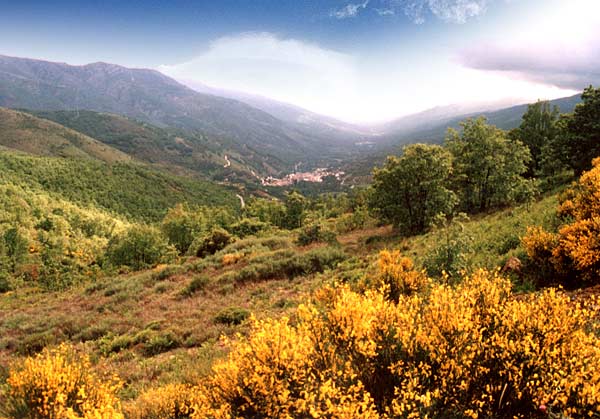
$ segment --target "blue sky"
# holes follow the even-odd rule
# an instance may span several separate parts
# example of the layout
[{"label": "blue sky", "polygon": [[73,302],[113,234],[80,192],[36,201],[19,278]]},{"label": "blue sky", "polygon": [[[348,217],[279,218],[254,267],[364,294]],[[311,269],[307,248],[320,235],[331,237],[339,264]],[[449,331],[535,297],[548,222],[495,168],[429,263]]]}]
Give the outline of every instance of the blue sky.
[{"label": "blue sky", "polygon": [[600,11],[597,0],[274,0],[68,1],[25,1],[3,4],[0,16],[0,54],[60,61],[75,64],[103,61],[129,66],[155,68],[190,85],[205,84],[220,88],[245,91],[300,105],[312,110],[351,121],[364,122],[388,119],[439,105],[470,102],[517,101],[564,96],[598,80]]}]

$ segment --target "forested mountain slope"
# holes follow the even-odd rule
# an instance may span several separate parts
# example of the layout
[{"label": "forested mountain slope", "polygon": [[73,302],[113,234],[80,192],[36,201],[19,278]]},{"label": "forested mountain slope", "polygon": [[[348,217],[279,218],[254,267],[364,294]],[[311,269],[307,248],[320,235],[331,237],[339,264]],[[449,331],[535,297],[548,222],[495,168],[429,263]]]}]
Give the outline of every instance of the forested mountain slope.
[{"label": "forested mountain slope", "polygon": [[285,169],[299,160],[316,160],[333,155],[346,155],[348,143],[316,135],[311,135],[267,113],[235,100],[197,92],[154,70],[142,69],[131,69],[107,63],[96,63],[78,66],[28,59],[0,56],[0,106],[38,110],[89,110],[114,113],[138,119],[163,127],[176,127],[231,140],[240,154],[259,153],[276,169]]}]

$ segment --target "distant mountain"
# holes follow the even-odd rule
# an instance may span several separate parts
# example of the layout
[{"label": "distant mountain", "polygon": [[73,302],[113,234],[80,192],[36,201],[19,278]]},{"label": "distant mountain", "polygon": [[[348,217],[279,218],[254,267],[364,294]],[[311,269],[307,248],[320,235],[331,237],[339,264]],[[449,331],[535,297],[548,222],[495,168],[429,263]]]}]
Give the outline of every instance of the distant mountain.
[{"label": "distant mountain", "polygon": [[[378,143],[381,146],[398,145],[417,142],[441,143],[444,139],[448,128],[459,128],[460,122],[468,118],[474,118],[480,116],[485,116],[489,123],[506,130],[519,127],[523,115],[527,109],[528,104],[523,104],[500,109],[483,109],[475,110],[471,109],[467,111],[459,106],[443,107],[408,116],[386,124],[380,127],[384,132]],[[569,97],[551,100],[550,104],[558,106],[561,112],[566,113],[572,112],[576,104],[582,101],[579,94]]]},{"label": "distant mountain", "polygon": [[386,134],[398,132],[408,132],[412,130],[419,129],[426,125],[442,124],[445,122],[457,117],[474,113],[485,112],[489,112],[510,107],[524,102],[516,99],[507,99],[503,100],[490,102],[481,102],[465,104],[455,104],[435,107],[427,110],[399,118],[380,124],[375,125],[371,128],[382,134]]},{"label": "distant mountain", "polygon": [[96,63],[79,66],[28,59],[0,56],[0,106],[38,110],[88,110],[119,114],[147,122],[162,127],[172,127],[201,132],[206,135],[232,142],[240,156],[258,154],[264,156],[265,166],[264,171],[289,169],[296,161],[317,160],[333,156],[344,155],[347,151],[347,143],[336,137],[308,133],[293,124],[279,119],[268,113],[236,100],[197,92],[154,70],[142,69],[131,69],[107,63]]},{"label": "distant mountain", "polygon": [[100,160],[108,163],[132,161],[130,156],[108,145],[59,124],[24,113],[0,107],[0,145],[8,149],[21,151],[33,155],[51,157],[68,157]]},{"label": "distant mountain", "polygon": [[338,120],[332,117],[321,115],[292,104],[286,103],[265,97],[242,92],[215,88],[196,82],[185,82],[185,84],[199,92],[234,99],[266,112],[279,119],[294,125],[297,129],[321,136],[326,136],[341,139],[354,140],[358,137],[369,137],[373,135],[372,128],[357,125]]},{"label": "distant mountain", "polygon": [[[461,106],[441,107],[405,117],[379,126],[378,129],[383,130],[387,129],[390,131],[382,133],[369,153],[350,160],[341,165],[341,169],[352,175],[356,182],[369,182],[373,167],[382,165],[388,155],[396,155],[400,153],[403,145],[420,142],[425,143],[442,143],[446,136],[448,128],[460,129],[460,123],[468,118],[474,118],[485,115],[489,123],[506,130],[513,129],[520,125],[523,115],[526,111],[528,103],[497,110],[470,111],[461,115]],[[574,96],[551,100],[550,104],[558,106],[562,113],[572,112],[576,105],[581,102],[580,94]]]}]

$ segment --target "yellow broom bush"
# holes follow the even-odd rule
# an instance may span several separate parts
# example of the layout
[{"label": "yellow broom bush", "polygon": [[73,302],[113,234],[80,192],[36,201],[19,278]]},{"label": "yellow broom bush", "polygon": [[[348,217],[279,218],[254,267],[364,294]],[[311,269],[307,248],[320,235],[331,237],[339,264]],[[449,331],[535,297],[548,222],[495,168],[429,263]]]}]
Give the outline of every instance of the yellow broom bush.
[{"label": "yellow broom bush", "polygon": [[512,297],[509,281],[493,273],[479,271],[466,277],[457,285],[432,285],[425,294],[401,295],[396,304],[380,291],[357,293],[345,286],[337,287],[335,295],[323,293],[327,298],[299,308],[295,323],[287,319],[255,322],[248,339],[239,337],[228,358],[215,366],[214,374],[205,384],[192,418],[396,418],[501,417],[520,418],[543,417],[540,406],[573,417],[600,415],[600,340],[593,326],[593,310],[586,305],[573,303],[566,295],[553,289],[519,298]]},{"label": "yellow broom bush", "polygon": [[421,290],[430,282],[424,272],[415,270],[414,262],[409,258],[402,256],[401,252],[397,250],[392,251],[384,250],[380,252],[377,267],[377,275],[376,286],[385,288],[385,292],[389,299],[397,302],[401,295],[409,295]]},{"label": "yellow broom bush", "polygon": [[132,403],[126,406],[124,410],[128,419],[189,419],[193,411],[193,407],[199,400],[198,389],[190,385],[182,384],[167,384],[167,385],[146,391],[141,395]]},{"label": "yellow broom bush", "polygon": [[34,357],[30,357],[10,370],[5,393],[5,401],[2,413],[13,419],[122,419],[124,415],[120,414],[120,403],[116,394],[121,384],[115,377],[105,382],[91,370],[91,363],[87,356],[78,354],[69,346],[64,344],[55,349],[47,349]]},{"label": "yellow broom bush", "polygon": [[571,221],[564,225],[555,233],[546,232],[540,227],[529,228],[527,233],[522,240],[525,250],[532,261],[544,268],[549,268],[554,272],[547,272],[548,269],[542,269],[544,277],[553,273],[568,286],[578,286],[600,282],[600,157],[593,161],[593,168],[582,175],[577,184],[563,195],[558,211],[558,215]]}]

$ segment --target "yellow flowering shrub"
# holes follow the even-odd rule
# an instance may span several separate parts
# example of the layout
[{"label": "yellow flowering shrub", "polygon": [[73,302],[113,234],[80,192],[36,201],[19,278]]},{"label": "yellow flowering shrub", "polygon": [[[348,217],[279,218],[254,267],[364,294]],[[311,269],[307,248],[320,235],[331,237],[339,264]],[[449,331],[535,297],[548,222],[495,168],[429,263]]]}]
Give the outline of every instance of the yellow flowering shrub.
[{"label": "yellow flowering shrub", "polygon": [[168,385],[147,391],[141,395],[132,403],[126,406],[124,410],[128,419],[189,419],[193,411],[193,407],[199,400],[198,389],[192,386],[183,384],[168,384]]},{"label": "yellow flowering shrub", "polygon": [[[561,204],[558,210],[558,216],[572,220],[560,228],[557,233],[546,232],[540,227],[530,228],[522,241],[528,255],[533,262],[543,267],[550,267],[555,275],[567,285],[572,286],[579,286],[583,283],[597,283],[600,279],[600,158],[593,160],[593,168],[583,174],[576,185],[565,193],[561,200]],[[544,271],[544,276],[549,274]]]},{"label": "yellow flowering shrub", "polygon": [[243,258],[244,254],[240,252],[238,253],[230,253],[223,255],[222,260],[222,265],[225,266],[236,264],[237,262]]},{"label": "yellow flowering shrub", "polygon": [[403,257],[400,251],[396,250],[392,251],[385,250],[380,252],[377,266],[378,268],[377,276],[378,280],[378,285],[386,288],[386,293],[390,299],[397,302],[401,295],[409,295],[422,289],[430,282],[424,272],[416,271],[413,262],[410,258]]},{"label": "yellow flowering shrub", "polygon": [[193,415],[193,419],[274,418],[310,417],[317,418],[387,418],[502,417],[528,418],[540,415],[540,405],[548,406],[553,410],[576,418],[600,413],[600,340],[592,325],[593,310],[586,305],[573,303],[562,292],[551,289],[524,297],[513,298],[508,280],[488,271],[477,271],[456,285],[434,284],[425,292],[399,296],[397,303],[388,299],[382,290],[358,293],[343,285],[322,294],[325,298],[299,308],[294,323],[290,319],[255,321],[249,338],[238,338],[228,358],[215,366],[213,376],[206,382]]},{"label": "yellow flowering shrub", "polygon": [[26,418],[31,419],[122,419],[124,415],[120,414],[120,403],[116,394],[121,384],[116,378],[103,382],[91,369],[91,363],[87,356],[77,354],[71,347],[64,344],[55,349],[47,349],[34,357],[30,357],[10,370],[5,393],[5,404],[3,413],[14,419]]},{"label": "yellow flowering shrub", "polygon": [[333,418],[378,418],[371,399],[349,369],[328,368],[335,354],[331,352],[320,352],[309,330],[310,323],[292,327],[288,318],[279,320],[255,321],[251,335],[247,340],[240,337],[228,359],[215,367],[214,374],[203,391],[203,397],[196,407],[193,419],[256,418],[328,417]]}]

